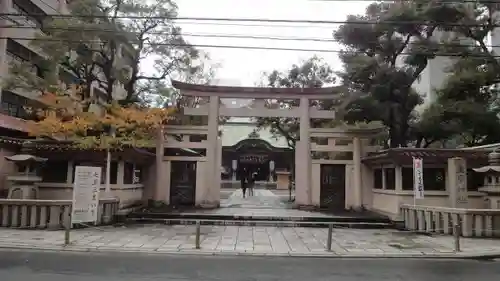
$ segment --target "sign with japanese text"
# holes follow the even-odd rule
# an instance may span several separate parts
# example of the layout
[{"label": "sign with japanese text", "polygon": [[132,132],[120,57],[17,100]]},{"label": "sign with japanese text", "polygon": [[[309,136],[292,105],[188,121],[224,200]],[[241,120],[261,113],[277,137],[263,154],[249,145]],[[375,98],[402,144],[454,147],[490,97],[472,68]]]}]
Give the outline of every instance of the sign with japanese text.
[{"label": "sign with japanese text", "polygon": [[414,193],[415,199],[423,199],[424,197],[424,192],[423,171],[423,162],[421,158],[413,158],[413,162],[414,180]]},{"label": "sign with japanese text", "polygon": [[75,166],[75,176],[73,190],[73,200],[71,220],[73,224],[77,223],[92,222],[97,222],[99,199],[99,195],[101,176],[101,167],[83,166]]},{"label": "sign with japanese text", "polygon": [[466,163],[465,159],[461,158],[455,158],[456,171],[456,175],[457,200],[457,204],[464,204],[468,203],[467,177],[467,172]]}]

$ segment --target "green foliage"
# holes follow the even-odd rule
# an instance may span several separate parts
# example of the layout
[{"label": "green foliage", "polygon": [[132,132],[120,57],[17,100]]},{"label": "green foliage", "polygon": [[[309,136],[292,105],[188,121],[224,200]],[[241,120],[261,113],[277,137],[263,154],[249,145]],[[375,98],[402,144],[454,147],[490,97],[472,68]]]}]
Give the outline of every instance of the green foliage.
[{"label": "green foliage", "polygon": [[[99,97],[109,103],[117,93],[124,104],[132,103],[152,94],[165,94],[167,79],[173,75],[194,75],[200,71],[200,62],[206,57],[185,41],[180,30],[173,21],[177,14],[177,6],[170,0],[161,0],[150,2],[131,0],[83,0],[70,2],[70,9],[75,17],[56,18],[45,23],[44,28],[48,33],[42,34],[31,43],[46,55],[45,60],[48,70],[42,79],[26,72],[33,66],[27,63],[11,66],[12,75],[6,82],[8,87],[51,92],[50,87],[61,80],[66,84],[78,83],[85,89],[86,95],[90,96],[92,86],[98,85],[103,91]],[[146,58],[154,58],[154,65],[148,69],[149,74],[154,68],[154,75],[147,74],[140,70],[141,62]],[[121,18],[125,16],[145,18]]]},{"label": "green foliage", "polygon": [[[262,83],[264,87],[285,88],[319,88],[332,85],[336,79],[333,69],[321,59],[317,57],[312,57],[298,65],[293,65],[290,69],[285,72],[275,70],[268,73],[264,73],[264,80]],[[257,128],[269,128],[274,137],[285,137],[290,147],[294,147],[295,143],[298,138],[299,124],[297,118],[267,117],[256,118],[257,124]],[[275,108],[288,108],[299,105],[298,101],[294,100],[280,100],[272,101],[271,106]],[[334,101],[323,101],[318,105],[322,108],[327,109],[335,105]]]},{"label": "green foliage", "polygon": [[440,1],[421,0],[392,3],[374,3],[368,6],[364,15],[352,15],[348,17],[347,22],[334,32],[334,36],[345,48],[340,57],[344,65],[344,71],[339,74],[344,85],[359,96],[346,108],[345,119],[349,123],[359,121],[371,122],[380,120],[388,129],[390,147],[406,146],[411,141],[412,133],[411,126],[416,117],[414,108],[423,102],[421,96],[412,87],[427,66],[427,62],[443,52],[438,43],[432,37],[438,30],[442,29],[439,23],[444,22],[450,18],[456,18],[455,10],[449,8]]},{"label": "green foliage", "polygon": [[[442,88],[437,90],[435,103],[424,111],[421,123],[420,137],[434,138],[440,140],[455,139],[460,144],[467,146],[481,145],[500,141],[499,94],[497,85],[500,81],[500,63],[496,54],[487,47],[488,35],[495,27],[496,21],[493,15],[497,8],[489,1],[478,1],[476,5],[457,4],[449,7],[454,9],[454,18],[448,22],[448,30],[453,32],[449,39],[442,42],[447,52],[456,55],[453,65],[449,70],[449,76]],[[439,114],[435,114],[436,108],[439,108]],[[429,116],[433,117],[426,121]]]}]

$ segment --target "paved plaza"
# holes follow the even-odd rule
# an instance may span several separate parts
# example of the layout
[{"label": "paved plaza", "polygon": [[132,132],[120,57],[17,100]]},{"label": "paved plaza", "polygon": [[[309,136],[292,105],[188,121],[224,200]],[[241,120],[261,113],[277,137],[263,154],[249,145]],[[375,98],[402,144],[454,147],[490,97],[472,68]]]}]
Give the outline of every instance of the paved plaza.
[{"label": "paved plaza", "polygon": [[64,247],[64,231],[0,229],[0,247],[9,248],[24,248],[46,250],[133,252],[141,252],[161,254],[177,253],[192,254],[227,255],[319,256],[326,257],[464,257],[500,254],[500,240],[482,239],[461,239],[462,252],[454,253],[452,236],[429,236],[393,230],[378,230],[334,229],[331,252],[326,251],[327,229],[317,228],[222,226],[201,226],[201,249],[195,249],[195,225],[134,225],[126,227],[108,227],[71,230],[71,245]]},{"label": "paved plaza", "polygon": [[[460,238],[461,252],[455,254],[453,236],[430,236],[388,229],[364,229],[334,228],[331,251],[326,251],[327,228],[280,227],[272,226],[201,225],[201,249],[195,249],[196,225],[178,225],[152,224],[140,225],[110,226],[95,228],[76,229],[71,231],[71,244],[64,247],[64,231],[28,230],[0,228],[0,248],[25,248],[29,249],[110,252],[134,252],[164,254],[242,255],[322,257],[469,257],[500,254],[500,240]],[[254,196],[243,198],[240,190],[226,191],[228,193],[222,203],[225,207],[217,209],[199,211],[205,214],[266,217],[295,217],[304,219],[309,216],[320,217],[327,217],[331,215],[292,209],[288,208],[286,195],[278,195],[273,191],[256,189]]]},{"label": "paved plaza", "polygon": [[216,216],[237,217],[267,220],[289,220],[300,221],[313,219],[324,220],[333,219],[341,217],[360,217],[367,216],[371,218],[382,218],[373,214],[361,213],[351,213],[347,212],[342,214],[334,214],[294,209],[293,202],[289,202],[289,197],[288,190],[277,190],[255,189],[254,195],[243,198],[241,189],[232,190],[221,190],[221,208],[204,210],[195,210],[184,213],[185,215],[194,213],[206,216]]},{"label": "paved plaza", "polygon": [[254,189],[254,193],[253,196],[246,196],[244,199],[241,189],[236,189],[238,190],[222,191],[220,192],[231,193],[225,198],[221,199],[221,207],[228,208],[250,208],[254,209],[258,208],[269,209],[275,209],[286,208],[290,206],[290,204],[286,202],[289,195],[283,196],[277,191],[273,191],[265,189]]}]

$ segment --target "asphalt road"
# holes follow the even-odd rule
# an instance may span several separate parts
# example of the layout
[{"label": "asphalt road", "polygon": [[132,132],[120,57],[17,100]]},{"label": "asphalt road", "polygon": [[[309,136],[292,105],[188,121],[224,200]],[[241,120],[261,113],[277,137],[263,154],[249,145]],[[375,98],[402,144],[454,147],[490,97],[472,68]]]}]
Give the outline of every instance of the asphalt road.
[{"label": "asphalt road", "polygon": [[320,281],[346,281],[350,280],[365,281],[467,281],[497,281],[500,276],[500,262],[486,261],[402,259],[336,259],[320,258],[232,257],[194,256],[182,255],[171,256],[135,254],[107,254],[39,252],[0,250],[0,281],[22,281],[26,280],[47,281],[125,281],[129,280],[140,281],[146,280],[185,281],[191,280],[210,281],[226,280],[235,281]]}]

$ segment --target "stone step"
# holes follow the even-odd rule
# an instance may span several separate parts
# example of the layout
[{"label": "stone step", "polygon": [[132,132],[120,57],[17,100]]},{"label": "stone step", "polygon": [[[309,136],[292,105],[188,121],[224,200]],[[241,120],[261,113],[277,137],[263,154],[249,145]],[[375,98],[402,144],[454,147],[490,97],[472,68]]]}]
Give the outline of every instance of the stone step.
[{"label": "stone step", "polygon": [[[325,223],[332,222],[353,222],[376,223],[389,223],[391,222],[387,217],[368,215],[355,214],[351,215],[327,215],[310,213],[306,216],[300,215],[275,214],[271,208],[263,214],[255,214],[251,212],[233,213],[235,214],[227,213],[221,214],[223,213],[181,212],[158,213],[156,212],[135,212],[128,214],[127,218],[136,219],[168,219],[173,220],[177,219],[194,220],[232,220],[255,221],[290,221],[313,222],[321,222]],[[278,213],[279,209],[275,211]]]},{"label": "stone step", "polygon": [[333,224],[334,228],[343,228],[366,229],[393,229],[394,227],[392,223],[375,222],[350,222],[346,221],[342,222],[322,222],[300,221],[287,221],[265,220],[218,220],[202,219],[198,220],[188,219],[172,219],[150,218],[128,218],[125,223],[130,224],[136,223],[141,224],[151,224],[158,223],[170,225],[194,225],[199,221],[200,225],[225,226],[251,226],[274,227],[304,227],[327,228],[329,224]]},{"label": "stone step", "polygon": [[369,227],[378,228],[393,227],[393,223],[388,218],[369,214],[331,215],[310,212],[290,213],[284,213],[280,209],[271,210],[255,210],[242,212],[228,213],[180,212],[159,213],[149,212],[135,212],[128,214],[124,221],[130,222],[155,223],[183,224],[201,222],[213,225],[240,225],[285,226],[300,226],[309,227],[316,226],[325,227],[329,224],[332,224],[347,227]]}]

